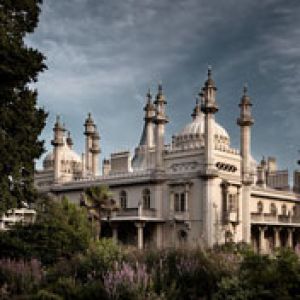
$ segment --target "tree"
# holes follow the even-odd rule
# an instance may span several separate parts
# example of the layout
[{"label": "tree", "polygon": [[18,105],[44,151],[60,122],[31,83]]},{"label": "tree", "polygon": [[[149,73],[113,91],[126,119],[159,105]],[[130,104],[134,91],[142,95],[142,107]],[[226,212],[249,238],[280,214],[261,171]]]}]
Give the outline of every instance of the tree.
[{"label": "tree", "polygon": [[65,198],[60,202],[56,202],[51,199],[47,199],[37,202],[37,218],[34,224],[25,225],[19,224],[12,230],[5,232],[0,232],[0,241],[1,257],[21,258],[28,259],[34,257],[40,259],[45,264],[50,264],[56,261],[60,258],[70,258],[73,254],[83,252],[87,249],[91,240],[92,234],[87,216],[86,211],[76,205],[71,203]]},{"label": "tree", "polygon": [[85,190],[84,194],[82,194],[81,203],[80,201],[81,206],[85,206],[89,211],[92,221],[95,219],[96,221],[96,226],[95,239],[98,240],[101,234],[101,226],[102,218],[106,212],[108,217],[110,217],[112,212],[118,210],[118,206],[116,204],[115,200],[111,198],[112,194],[107,186],[94,186],[89,188]]},{"label": "tree", "polygon": [[14,207],[19,206],[22,201],[27,202],[35,201],[36,195],[33,187],[34,159],[39,158],[43,151],[43,141],[39,140],[39,135],[44,127],[47,115],[42,108],[37,107],[37,91],[31,88],[30,84],[36,82],[38,74],[46,69],[44,62],[45,57],[37,50],[27,46],[24,41],[26,34],[32,33],[37,26],[42,0],[0,0],[0,175],[0,213]]}]

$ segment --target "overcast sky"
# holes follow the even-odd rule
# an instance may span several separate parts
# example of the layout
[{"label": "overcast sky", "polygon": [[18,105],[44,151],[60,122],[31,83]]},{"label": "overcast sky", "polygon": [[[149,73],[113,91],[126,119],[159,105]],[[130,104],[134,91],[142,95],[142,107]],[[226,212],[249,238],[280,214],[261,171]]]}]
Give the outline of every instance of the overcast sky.
[{"label": "overcast sky", "polygon": [[47,151],[51,148],[50,143],[55,115],[60,114],[72,134],[77,152],[84,152],[83,123],[87,113],[91,112],[100,130],[102,153],[102,159],[114,151],[133,149],[138,143],[142,129],[144,99],[148,87],[156,94],[158,81],[162,81],[168,103],[167,111],[170,121],[167,127],[167,138],[179,131],[190,119],[196,96],[206,78],[207,66],[212,65],[214,78],[218,88],[217,100],[220,110],[216,116],[218,122],[228,130],[233,147],[239,147],[239,129],[235,123],[239,113],[238,105],[241,96],[243,84],[247,82],[252,100],[255,122],[252,133],[253,156],[258,160],[263,156],[272,155],[278,158],[280,167],[293,169],[299,156],[300,138],[300,0],[294,0],[109,0],[44,0],[39,25],[35,33],[27,38],[28,43],[43,52],[47,58],[48,70],[40,75],[38,84],[39,102],[49,113],[47,124],[42,136],[46,141]]}]

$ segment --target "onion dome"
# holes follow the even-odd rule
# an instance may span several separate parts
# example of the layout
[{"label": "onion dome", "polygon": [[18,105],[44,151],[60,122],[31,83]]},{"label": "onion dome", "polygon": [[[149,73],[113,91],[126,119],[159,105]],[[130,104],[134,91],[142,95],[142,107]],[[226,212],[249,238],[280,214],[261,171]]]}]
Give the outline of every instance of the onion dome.
[{"label": "onion dome", "polygon": [[[192,114],[193,118],[192,122],[188,123],[178,134],[173,136],[173,147],[181,149],[188,149],[199,148],[204,146],[205,125],[205,121],[204,114],[200,112],[196,114]],[[228,148],[230,144],[230,139],[229,135],[225,129],[221,125],[214,121],[214,130],[216,147],[221,148]],[[194,110],[198,111],[197,107],[198,103]]]},{"label": "onion dome", "polygon": [[[61,160],[62,164],[63,172],[71,173],[79,171],[81,166],[81,159],[79,155],[73,150],[71,149],[69,145],[65,142],[61,149]],[[54,155],[53,151],[50,151],[45,157],[43,161],[43,166],[45,170],[53,169],[54,165]]]}]

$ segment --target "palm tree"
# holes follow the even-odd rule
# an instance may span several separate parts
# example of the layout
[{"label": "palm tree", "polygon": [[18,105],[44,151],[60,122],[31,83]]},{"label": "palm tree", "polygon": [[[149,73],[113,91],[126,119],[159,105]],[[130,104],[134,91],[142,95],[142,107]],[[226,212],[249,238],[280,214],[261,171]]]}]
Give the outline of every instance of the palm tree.
[{"label": "palm tree", "polygon": [[102,217],[106,214],[109,219],[113,211],[117,211],[118,207],[115,200],[112,198],[112,194],[107,186],[101,185],[103,186],[94,186],[87,189],[81,195],[80,205],[86,207],[91,215],[92,221],[95,219],[96,221],[96,228],[95,239],[98,240],[101,234],[101,227]]}]

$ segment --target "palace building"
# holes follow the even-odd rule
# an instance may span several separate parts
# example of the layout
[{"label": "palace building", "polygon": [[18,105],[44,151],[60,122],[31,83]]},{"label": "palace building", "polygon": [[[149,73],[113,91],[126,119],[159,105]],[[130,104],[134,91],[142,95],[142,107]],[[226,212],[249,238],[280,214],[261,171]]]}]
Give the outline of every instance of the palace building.
[{"label": "palace building", "polygon": [[240,128],[240,149],[232,148],[228,132],[216,121],[215,116],[219,109],[216,97],[216,86],[209,68],[208,75],[191,116],[191,121],[178,133],[173,136],[171,142],[165,141],[165,128],[169,120],[166,114],[167,101],[160,84],[154,100],[149,90],[146,97],[144,124],[140,141],[132,154],[128,151],[112,153],[109,159],[102,159],[102,173],[99,172],[100,134],[90,113],[84,124],[85,152],[81,157],[72,149],[73,143],[70,133],[66,134],[66,130],[58,117],[54,126],[53,149],[46,156],[43,162],[43,170],[36,170],[35,181],[38,191],[50,194],[58,198],[65,196],[78,204],[84,189],[97,185],[107,185],[113,193],[113,197],[118,204],[119,210],[103,218],[103,234],[112,237],[121,243],[135,245],[140,249],[186,246],[191,247],[202,245],[210,247],[230,241],[251,243],[256,250],[262,253],[267,253],[280,246],[296,247],[300,239],[300,172],[294,171],[294,186],[290,189],[287,170],[277,170],[276,159],[271,157],[258,162],[251,156],[251,128],[254,122],[251,111],[251,100],[245,87],[239,104],[240,114],[237,119],[237,124]]}]

